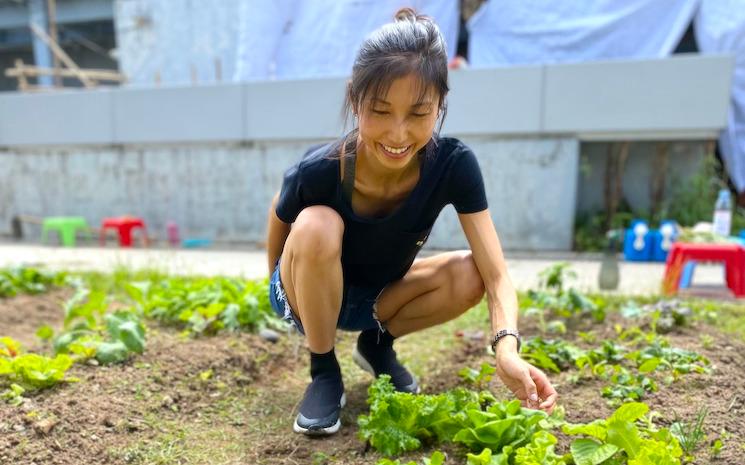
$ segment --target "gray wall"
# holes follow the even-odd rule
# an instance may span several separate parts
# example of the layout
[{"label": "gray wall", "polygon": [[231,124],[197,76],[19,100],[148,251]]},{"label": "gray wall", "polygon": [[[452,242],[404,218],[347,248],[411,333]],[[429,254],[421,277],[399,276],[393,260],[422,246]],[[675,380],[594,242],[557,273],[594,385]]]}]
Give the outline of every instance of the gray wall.
[{"label": "gray wall", "polygon": [[[131,145],[120,147],[85,147],[30,149],[17,149],[0,153],[0,164],[5,181],[0,188],[0,230],[7,229],[13,214],[40,216],[67,215],[85,216],[92,225],[96,225],[105,217],[126,214],[135,214],[143,217],[154,235],[164,238],[166,221],[176,221],[185,237],[208,237],[226,241],[260,242],[264,240],[267,207],[272,195],[280,188],[283,171],[298,159],[307,146],[315,141],[308,140],[295,142],[264,142],[243,144]],[[502,239],[508,248],[561,250],[571,243],[572,215],[556,215],[556,211],[571,212],[575,203],[577,141],[572,139],[542,140],[507,140],[490,137],[469,137],[464,139],[478,154],[485,181],[491,213]],[[454,212],[450,206],[437,223],[427,245],[434,248],[468,247]],[[556,184],[557,176],[565,181]]]},{"label": "gray wall", "polygon": [[[731,56],[678,56],[671,59],[515,67],[484,70],[462,70],[451,73],[452,93],[449,97],[449,110],[444,132],[456,135],[488,135],[534,137],[552,137],[558,134],[587,139],[655,138],[696,139],[715,136],[725,126],[733,61]],[[290,140],[337,137],[341,130],[339,114],[346,79],[329,78],[312,80],[257,82],[159,88],[120,88],[36,94],[0,93],[0,146],[31,146],[69,144],[119,144],[267,140]]]},{"label": "gray wall", "polygon": [[[217,240],[261,241],[269,198],[279,186],[282,172],[312,143],[337,137],[342,131],[339,114],[345,82],[342,78],[190,87],[130,88],[62,92],[41,95],[0,92],[0,231],[4,231],[14,214],[53,215],[83,214],[95,225],[104,217],[127,213],[142,215],[161,238],[166,220],[175,220],[188,236],[206,236]],[[687,57],[663,60],[616,62],[604,65],[556,65],[484,70],[464,70],[452,73],[448,117],[442,132],[462,138],[477,154],[484,173],[491,212],[506,249],[568,250],[571,246],[572,226],[576,210],[580,139],[671,138],[683,140],[715,136],[725,125],[732,57]],[[453,211],[447,211],[438,223],[428,243],[429,247],[462,247],[466,245]],[[644,85],[621,85],[642,78]],[[576,83],[584,82],[585,94]],[[695,111],[687,111],[687,101]]]}]

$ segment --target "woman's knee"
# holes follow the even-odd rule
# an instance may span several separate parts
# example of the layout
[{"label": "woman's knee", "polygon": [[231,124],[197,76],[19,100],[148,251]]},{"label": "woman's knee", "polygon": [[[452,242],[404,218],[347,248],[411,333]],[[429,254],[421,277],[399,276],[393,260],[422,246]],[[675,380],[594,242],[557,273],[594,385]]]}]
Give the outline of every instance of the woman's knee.
[{"label": "woman's knee", "polygon": [[471,251],[465,251],[453,257],[450,268],[450,279],[454,290],[467,304],[469,308],[479,303],[482,299],[485,292],[485,288],[483,280],[473,258]]},{"label": "woman's knee", "polygon": [[293,224],[288,242],[292,241],[293,254],[306,254],[310,257],[320,259],[340,256],[344,229],[344,223],[339,214],[330,207],[322,206],[312,206],[304,209],[300,212]]}]

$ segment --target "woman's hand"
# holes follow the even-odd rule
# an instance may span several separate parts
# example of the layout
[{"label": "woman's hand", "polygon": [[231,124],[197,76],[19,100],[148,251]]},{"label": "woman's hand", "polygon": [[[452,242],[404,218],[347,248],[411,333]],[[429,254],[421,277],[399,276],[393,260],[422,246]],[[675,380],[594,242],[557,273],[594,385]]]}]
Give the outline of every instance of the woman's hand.
[{"label": "woman's hand", "polygon": [[557,394],[547,377],[542,371],[523,360],[510,344],[502,344],[501,340],[497,347],[496,373],[502,381],[522,403],[524,407],[543,410],[550,414],[554,409],[557,398]]}]

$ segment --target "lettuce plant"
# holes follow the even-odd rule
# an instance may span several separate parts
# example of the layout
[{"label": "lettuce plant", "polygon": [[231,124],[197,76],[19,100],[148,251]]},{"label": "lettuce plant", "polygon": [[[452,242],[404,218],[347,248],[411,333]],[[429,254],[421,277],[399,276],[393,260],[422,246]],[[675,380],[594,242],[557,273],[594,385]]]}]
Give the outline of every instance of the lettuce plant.
[{"label": "lettuce plant", "polygon": [[358,419],[360,437],[386,456],[392,456],[420,448],[424,443],[445,442],[454,442],[462,444],[471,451],[482,451],[486,448],[503,451],[511,451],[530,443],[533,433],[542,429],[540,422],[548,416],[543,412],[521,408],[518,400],[499,402],[488,392],[479,393],[459,388],[436,395],[418,395],[396,392],[390,383],[389,376],[380,376],[370,387],[368,402],[370,406],[369,415],[361,415]]},{"label": "lettuce plant", "polygon": [[65,315],[63,331],[53,339],[53,347],[56,354],[72,354],[75,360],[83,360],[94,357],[102,364],[118,363],[127,360],[132,353],[143,353],[145,346],[145,327],[139,315],[131,310],[121,310],[108,314],[105,294],[101,292],[91,292],[86,289],[79,289],[73,297],[64,305]]},{"label": "lettuce plant", "polygon": [[632,402],[619,407],[608,419],[594,421],[588,424],[564,425],[562,429],[565,434],[585,436],[572,442],[571,451],[574,462],[578,465],[609,465],[613,464],[644,465],[652,464],[661,465],[679,465],[682,451],[677,439],[666,429],[655,430],[650,428],[639,428],[636,423],[648,413],[649,407],[644,403]]},{"label": "lettuce plant", "polygon": [[249,281],[223,277],[205,278],[190,278],[174,277],[155,281],[132,282],[125,285],[125,289],[140,313],[163,323],[185,328],[186,332],[191,335],[214,334],[222,330],[239,331],[256,331],[265,327],[285,329],[285,323],[274,315],[269,302],[267,281]]},{"label": "lettuce plant", "polygon": [[75,378],[66,378],[66,373],[73,363],[72,359],[66,355],[58,355],[53,358],[31,353],[23,353],[18,342],[8,337],[1,337],[0,342],[0,397],[13,404],[19,404],[22,400],[22,393],[49,388],[59,383],[77,381]]},{"label": "lettuce plant", "polygon": [[19,268],[4,269],[0,270],[0,298],[7,297],[12,297],[20,293],[31,294],[38,294],[44,292],[55,286],[62,286],[66,281],[66,274],[40,270],[35,268],[25,267],[17,267]]}]

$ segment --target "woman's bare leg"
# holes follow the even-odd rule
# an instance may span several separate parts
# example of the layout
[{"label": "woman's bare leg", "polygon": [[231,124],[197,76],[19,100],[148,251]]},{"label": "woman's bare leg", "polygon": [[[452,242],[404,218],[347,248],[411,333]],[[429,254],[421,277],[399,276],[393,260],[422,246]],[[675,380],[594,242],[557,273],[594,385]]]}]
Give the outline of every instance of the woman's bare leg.
[{"label": "woman's bare leg", "polygon": [[417,260],[402,279],[391,284],[381,294],[377,303],[378,318],[392,335],[398,337],[454,319],[481,301],[485,291],[484,284],[473,259],[470,251],[455,251]]},{"label": "woman's bare leg", "polygon": [[336,327],[342,300],[343,279],[341,263],[341,247],[344,228],[343,222],[335,211],[325,206],[312,206],[301,211],[293,225],[282,252],[280,275],[289,304],[303,325],[310,352],[310,368],[311,382],[306,389],[293,428],[295,432],[314,435],[334,434],[340,427],[340,411],[345,402],[344,389],[341,372],[334,350]]},{"label": "woman's bare leg", "polygon": [[342,301],[343,279],[341,261],[341,251],[344,228],[343,220],[333,209],[323,206],[314,206],[303,209],[293,224],[282,253],[280,268],[280,276],[291,307],[302,323],[310,350],[315,353],[326,353],[334,347],[336,327]]},{"label": "woman's bare leg", "polygon": [[376,309],[377,316],[386,329],[387,333],[379,334],[377,329],[363,331],[359,336],[353,358],[364,369],[376,375],[390,374],[392,383],[398,391],[417,393],[419,389],[416,379],[397,359],[393,344],[396,337],[445,322],[458,316],[479,302],[484,295],[484,285],[469,251],[447,253],[416,261],[402,279],[387,286],[377,300]]}]

